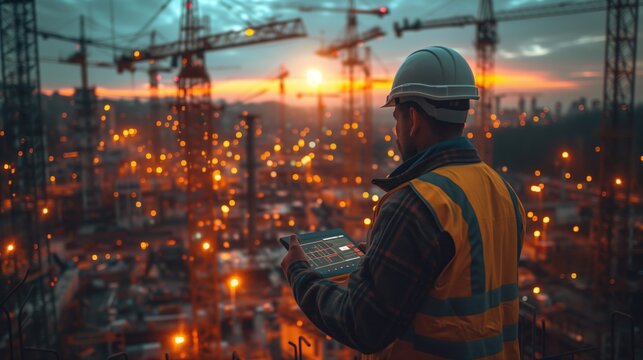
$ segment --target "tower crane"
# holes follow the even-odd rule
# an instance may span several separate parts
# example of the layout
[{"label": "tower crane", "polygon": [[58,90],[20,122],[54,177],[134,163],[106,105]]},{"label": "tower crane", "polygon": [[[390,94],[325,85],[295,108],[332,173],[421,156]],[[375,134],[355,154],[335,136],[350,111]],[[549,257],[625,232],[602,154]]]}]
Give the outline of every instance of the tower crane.
[{"label": "tower crane", "polygon": [[81,168],[81,196],[84,221],[90,221],[95,219],[99,216],[98,212],[101,206],[101,191],[95,165],[97,157],[98,133],[98,124],[93,118],[96,108],[96,100],[95,87],[90,87],[88,77],[88,45],[113,48],[112,46],[87,38],[85,34],[84,17],[80,16],[80,38],[73,37],[46,31],[39,31],[33,29],[38,35],[46,39],[50,38],[79,44],[79,50],[64,61],[80,65],[81,75],[81,86],[75,89],[76,102],[78,106],[77,111],[78,120],[77,131],[81,142],[78,147],[80,156]]},{"label": "tower crane", "polygon": [[607,7],[606,1],[566,2],[550,5],[543,5],[519,8],[517,9],[494,12],[492,0],[480,0],[478,16],[458,16],[442,19],[422,20],[418,19],[412,22],[405,18],[402,23],[394,22],[394,32],[399,38],[405,32],[447,27],[459,27],[471,25],[476,25],[476,75],[480,96],[474,124],[474,141],[483,159],[490,164],[492,163],[492,143],[486,139],[490,127],[491,107],[493,99],[493,81],[495,52],[498,41],[497,26],[498,22],[533,19],[554,16],[571,15],[590,12],[605,11]]},{"label": "tower crane", "polygon": [[[347,16],[345,34],[341,38],[322,47],[316,52],[320,57],[339,58],[341,53],[345,53],[342,61],[343,71],[348,80],[346,100],[347,104],[344,121],[349,125],[349,129],[345,129],[346,133],[344,148],[344,154],[346,162],[351,165],[347,167],[347,178],[351,180],[356,179],[359,173],[368,178],[372,169],[372,143],[369,139],[372,131],[371,93],[372,87],[370,57],[370,48],[365,46],[364,55],[360,55],[359,48],[365,43],[384,36],[384,31],[377,26],[358,34],[358,26],[357,15],[371,15],[382,17],[389,14],[389,10],[386,6],[373,9],[356,9],[354,0],[349,0],[349,8],[334,9],[312,6],[303,11],[332,11],[345,12]],[[355,67],[362,69],[364,77],[364,101],[362,111],[356,111],[355,100]],[[364,146],[359,147],[358,132],[353,133],[361,117],[364,131],[360,141]],[[354,164],[366,164],[365,168],[361,169]],[[361,147],[362,151],[355,151]],[[363,157],[363,162],[358,158]]]},{"label": "tower crane", "polygon": [[[116,59],[120,69],[126,69],[137,62],[168,58],[181,59],[177,83],[178,87],[176,103],[173,108],[179,122],[179,144],[184,153],[188,183],[187,194],[187,220],[192,316],[192,347],[195,358],[221,358],[221,343],[219,307],[219,282],[217,259],[217,244],[213,227],[216,194],[213,187],[212,164],[212,146],[218,144],[218,136],[213,122],[218,117],[218,109],[212,106],[210,95],[210,79],[205,63],[207,52],[304,37],[307,35],[301,19],[277,21],[250,27],[240,31],[231,31],[214,34],[202,34],[204,26],[198,15],[198,2],[194,0],[182,0],[179,27],[179,40],[129,52]],[[251,253],[256,239],[245,239]]]},{"label": "tower crane", "polygon": [[347,8],[334,7],[332,8],[319,6],[309,5],[300,5],[295,8],[302,12],[332,12],[347,13],[353,15],[374,15],[380,17],[382,17],[389,14],[389,8],[384,6],[378,8],[366,9],[359,9],[352,6]]}]

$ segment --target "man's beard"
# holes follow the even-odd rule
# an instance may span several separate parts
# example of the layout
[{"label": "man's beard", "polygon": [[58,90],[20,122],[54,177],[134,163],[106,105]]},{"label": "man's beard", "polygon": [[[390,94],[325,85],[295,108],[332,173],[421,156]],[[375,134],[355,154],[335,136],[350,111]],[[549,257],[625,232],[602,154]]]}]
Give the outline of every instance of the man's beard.
[{"label": "man's beard", "polygon": [[398,139],[397,141],[396,139],[397,146],[400,153],[403,161],[405,161],[418,153],[417,149],[411,146],[407,147],[406,149],[402,147]]}]

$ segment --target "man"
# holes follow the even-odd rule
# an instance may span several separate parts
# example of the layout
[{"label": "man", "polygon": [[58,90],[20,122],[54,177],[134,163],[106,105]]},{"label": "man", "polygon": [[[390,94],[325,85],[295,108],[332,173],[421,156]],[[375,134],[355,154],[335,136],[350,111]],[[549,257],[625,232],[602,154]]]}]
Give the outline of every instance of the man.
[{"label": "man", "polygon": [[475,148],[462,134],[471,99],[478,99],[472,71],[464,58],[453,49],[437,46],[419,50],[409,55],[397,72],[385,106],[395,106],[397,144],[404,162],[385,179],[377,179],[372,182],[387,192],[376,206],[373,225],[367,240],[367,251],[359,268],[349,276],[346,286],[329,282],[310,267],[295,235],[290,238],[290,250],[281,263],[300,309],[322,331],[336,340],[365,354],[364,358],[393,359],[477,358],[504,359],[519,359],[517,269],[524,229],[524,211],[514,191],[495,171],[481,161]]}]

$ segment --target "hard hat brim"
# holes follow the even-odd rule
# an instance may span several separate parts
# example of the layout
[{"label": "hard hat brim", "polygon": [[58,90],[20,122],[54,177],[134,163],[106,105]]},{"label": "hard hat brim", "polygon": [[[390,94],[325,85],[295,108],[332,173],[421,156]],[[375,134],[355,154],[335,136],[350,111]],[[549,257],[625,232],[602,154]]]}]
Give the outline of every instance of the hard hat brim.
[{"label": "hard hat brim", "polygon": [[390,93],[387,97],[386,103],[382,107],[395,106],[394,99],[399,97],[416,96],[422,97],[437,101],[466,99],[473,100],[479,100],[478,90],[476,86],[466,85],[433,85],[435,86],[417,83],[407,83],[392,88]]}]

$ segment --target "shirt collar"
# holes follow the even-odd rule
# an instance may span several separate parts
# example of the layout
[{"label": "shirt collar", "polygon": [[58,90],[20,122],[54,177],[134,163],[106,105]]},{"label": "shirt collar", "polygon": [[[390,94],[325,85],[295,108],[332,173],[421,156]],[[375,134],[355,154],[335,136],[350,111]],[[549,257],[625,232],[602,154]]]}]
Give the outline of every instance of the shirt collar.
[{"label": "shirt collar", "polygon": [[390,174],[386,179],[375,179],[371,182],[386,191],[388,191],[426,172],[433,170],[440,167],[452,164],[463,164],[481,162],[476,149],[468,139],[460,136],[442,141],[431,146],[421,151],[405,161],[394,170]]}]

